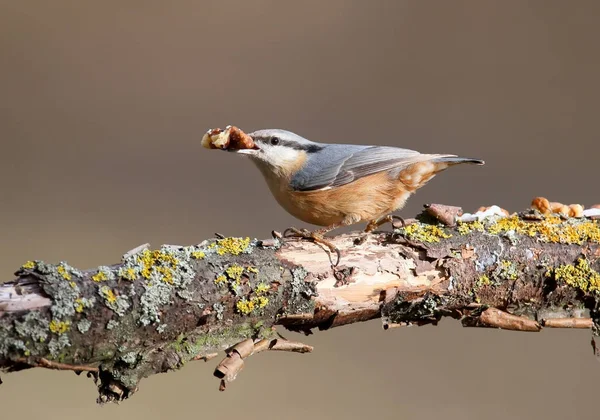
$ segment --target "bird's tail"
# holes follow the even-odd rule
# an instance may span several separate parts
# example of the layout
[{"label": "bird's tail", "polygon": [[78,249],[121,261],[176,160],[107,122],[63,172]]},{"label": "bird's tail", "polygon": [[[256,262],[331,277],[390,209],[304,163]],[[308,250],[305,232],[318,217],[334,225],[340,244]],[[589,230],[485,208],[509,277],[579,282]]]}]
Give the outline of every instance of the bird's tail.
[{"label": "bird's tail", "polygon": [[433,159],[433,162],[442,163],[447,163],[448,165],[452,165],[465,163],[469,164],[484,165],[485,163],[483,160],[471,158],[460,157],[452,155],[445,155]]}]

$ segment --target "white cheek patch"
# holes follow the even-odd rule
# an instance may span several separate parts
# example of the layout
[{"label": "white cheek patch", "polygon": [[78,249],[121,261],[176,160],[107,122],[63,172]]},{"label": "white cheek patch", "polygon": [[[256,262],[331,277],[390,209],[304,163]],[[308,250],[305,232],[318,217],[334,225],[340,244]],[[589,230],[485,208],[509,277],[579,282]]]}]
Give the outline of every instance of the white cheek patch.
[{"label": "white cheek patch", "polygon": [[278,167],[282,169],[285,169],[296,164],[301,157],[300,152],[291,148],[286,147],[282,146],[277,146],[265,145],[261,146],[262,152],[262,157],[266,162],[275,167]]},{"label": "white cheek patch", "polygon": [[290,148],[284,147],[274,147],[274,152],[281,160],[281,161],[285,162],[289,164],[296,163],[300,157],[300,153],[296,150]]}]

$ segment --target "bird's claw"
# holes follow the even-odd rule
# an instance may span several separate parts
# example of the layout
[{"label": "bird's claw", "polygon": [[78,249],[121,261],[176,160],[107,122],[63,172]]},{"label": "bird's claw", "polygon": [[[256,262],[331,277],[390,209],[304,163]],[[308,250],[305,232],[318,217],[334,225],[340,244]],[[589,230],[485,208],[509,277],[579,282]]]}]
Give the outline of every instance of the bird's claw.
[{"label": "bird's claw", "polygon": [[389,222],[391,223],[393,227],[395,227],[394,222],[394,220],[399,220],[401,224],[401,227],[404,228],[407,226],[406,221],[400,216],[395,215],[391,215],[390,218]]},{"label": "bird's claw", "polygon": [[306,229],[299,229],[294,227],[290,227],[290,228],[285,229],[283,233],[283,238],[298,238],[311,239],[311,237],[312,239],[311,232]]}]

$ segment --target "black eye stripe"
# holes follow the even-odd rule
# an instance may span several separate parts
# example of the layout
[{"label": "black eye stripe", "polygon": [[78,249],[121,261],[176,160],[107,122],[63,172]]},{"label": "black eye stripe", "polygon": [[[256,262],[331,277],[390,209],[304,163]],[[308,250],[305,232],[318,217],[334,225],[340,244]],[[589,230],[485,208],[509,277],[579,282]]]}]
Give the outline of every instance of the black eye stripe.
[{"label": "black eye stripe", "polygon": [[261,142],[273,145],[282,146],[288,147],[296,150],[304,151],[308,153],[314,153],[319,151],[323,149],[323,146],[316,144],[305,144],[299,143],[295,141],[280,139],[282,138],[271,136],[273,137],[261,138],[256,138],[255,141]]}]

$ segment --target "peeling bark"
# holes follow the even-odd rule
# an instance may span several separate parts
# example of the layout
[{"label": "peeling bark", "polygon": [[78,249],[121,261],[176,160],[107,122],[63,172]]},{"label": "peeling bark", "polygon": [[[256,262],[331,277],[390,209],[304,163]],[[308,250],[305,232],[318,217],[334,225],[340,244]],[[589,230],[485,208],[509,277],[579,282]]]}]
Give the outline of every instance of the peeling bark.
[{"label": "peeling bark", "polygon": [[99,402],[124,400],[134,393],[143,377],[176,369],[189,361],[212,358],[217,351],[227,350],[227,356],[216,375],[231,381],[243,366],[243,359],[256,352],[266,350],[310,351],[310,347],[275,338],[275,325],[309,334],[314,327],[322,330],[381,317],[385,328],[436,323],[445,315],[462,321],[463,325],[533,331],[549,328],[590,328],[598,334],[598,295],[600,291],[600,226],[596,220],[522,216],[494,217],[481,221],[445,226],[423,214],[420,221],[389,233],[375,233],[358,242],[359,234],[341,235],[331,239],[343,256],[340,265],[333,270],[327,250],[312,242],[223,238],[212,239],[193,246],[164,246],[155,251],[143,246],[126,253],[120,263],[81,272],[64,262],[53,264],[29,260],[16,273],[17,278],[0,286],[0,367],[7,372],[36,367],[86,372],[98,382]]}]

